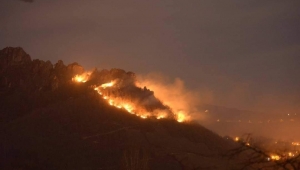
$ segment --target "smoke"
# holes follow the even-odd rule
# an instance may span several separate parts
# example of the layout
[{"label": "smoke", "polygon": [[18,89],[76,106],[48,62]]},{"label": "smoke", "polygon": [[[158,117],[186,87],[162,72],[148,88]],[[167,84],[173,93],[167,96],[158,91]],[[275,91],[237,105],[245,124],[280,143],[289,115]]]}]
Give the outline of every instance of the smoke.
[{"label": "smoke", "polygon": [[35,1],[33,0],[18,0],[21,1],[28,3],[33,3]]},{"label": "smoke", "polygon": [[180,78],[176,78],[172,80],[160,74],[155,73],[151,73],[146,75],[137,75],[137,81],[136,85],[139,87],[146,87],[152,91],[154,91],[154,95],[161,101],[166,105],[170,107],[174,113],[181,114],[186,116],[192,120],[200,120],[204,118],[198,109],[200,102],[200,96],[198,92],[189,90],[186,88],[184,82]]}]

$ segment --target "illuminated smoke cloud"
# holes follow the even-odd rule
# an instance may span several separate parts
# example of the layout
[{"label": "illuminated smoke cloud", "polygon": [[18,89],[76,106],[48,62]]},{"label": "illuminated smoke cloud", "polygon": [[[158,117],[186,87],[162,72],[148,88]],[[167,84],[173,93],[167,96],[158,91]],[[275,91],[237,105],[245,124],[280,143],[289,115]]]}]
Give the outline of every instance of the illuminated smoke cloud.
[{"label": "illuminated smoke cloud", "polygon": [[139,87],[143,87],[145,86],[151,90],[154,91],[154,95],[166,105],[170,107],[177,117],[178,122],[192,119],[195,120],[199,120],[203,119],[203,114],[200,113],[197,108],[200,104],[198,92],[189,90],[185,87],[184,83],[181,79],[177,78],[173,81],[169,81],[168,78],[160,74],[155,73],[151,73],[147,75],[138,75],[138,82],[135,84]]}]

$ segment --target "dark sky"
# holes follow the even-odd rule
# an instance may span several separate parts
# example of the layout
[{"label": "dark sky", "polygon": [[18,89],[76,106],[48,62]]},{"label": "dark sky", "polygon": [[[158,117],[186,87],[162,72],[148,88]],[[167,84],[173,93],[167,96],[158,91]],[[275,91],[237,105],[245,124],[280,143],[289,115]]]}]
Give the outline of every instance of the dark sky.
[{"label": "dark sky", "polygon": [[188,87],[200,92],[203,102],[230,107],[252,110],[282,112],[300,112],[300,0],[249,0],[245,1],[237,0],[187,0],[89,0],[1,0],[0,9],[0,49],[9,46],[21,46],[34,58],[49,60],[54,63],[61,59],[68,63],[76,61],[88,69],[95,67],[102,68],[111,68],[116,67],[142,74],[153,72],[160,72],[172,78],[178,77],[184,80]]}]

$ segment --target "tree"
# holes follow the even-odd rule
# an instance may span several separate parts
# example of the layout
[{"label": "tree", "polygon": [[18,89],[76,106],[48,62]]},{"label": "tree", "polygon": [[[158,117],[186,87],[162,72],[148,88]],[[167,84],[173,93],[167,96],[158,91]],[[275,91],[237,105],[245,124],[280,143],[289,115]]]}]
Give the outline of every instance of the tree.
[{"label": "tree", "polygon": [[238,147],[231,150],[225,155],[231,158],[237,157],[242,160],[241,161],[242,165],[241,169],[247,169],[270,170],[299,170],[300,168],[300,155],[298,151],[296,151],[292,152],[285,149],[283,150],[269,151],[268,149],[261,147],[264,145],[259,145],[259,143],[255,143],[255,142],[252,137],[251,134],[247,134],[246,133],[245,138],[236,138],[235,140],[239,145]]}]

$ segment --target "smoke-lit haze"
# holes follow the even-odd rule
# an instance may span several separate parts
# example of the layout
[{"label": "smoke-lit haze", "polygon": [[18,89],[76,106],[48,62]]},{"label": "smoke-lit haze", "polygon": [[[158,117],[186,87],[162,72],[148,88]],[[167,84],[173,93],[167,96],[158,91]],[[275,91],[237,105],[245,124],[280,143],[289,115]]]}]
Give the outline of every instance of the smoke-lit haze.
[{"label": "smoke-lit haze", "polygon": [[[50,1],[36,0],[12,0],[0,2],[0,49],[9,46],[21,46],[34,58],[49,60],[55,64],[60,58],[67,63],[76,61],[88,69],[95,67],[101,68],[120,68],[143,75],[154,72],[159,72],[175,81],[170,84],[148,84],[149,88],[154,88],[158,85],[163,89],[173,89],[172,93],[161,93],[156,89],[154,93],[158,96],[164,94],[167,102],[177,102],[178,109],[185,108],[194,115],[196,106],[200,104],[208,104],[269,113],[277,116],[300,113],[300,55],[300,21],[299,0],[284,1],[280,0],[270,0],[260,1],[256,0],[242,1],[238,0],[218,1],[192,0],[188,1],[176,0],[159,1],[155,0],[113,0],[96,1],[88,0],[54,0]],[[184,101],[173,100],[179,95]]]},{"label": "smoke-lit haze", "polygon": [[196,92],[189,91],[185,86],[183,81],[181,79],[177,78],[173,80],[170,80],[164,76],[160,74],[156,73],[151,73],[147,75],[139,75],[138,77],[137,86],[142,87],[146,87],[153,91],[155,96],[162,101],[164,105],[170,106],[173,111],[177,113],[177,112],[181,112],[186,115],[195,120],[202,120],[204,115],[200,112],[198,108],[200,103],[200,95]]}]

